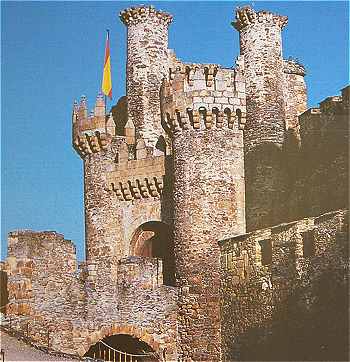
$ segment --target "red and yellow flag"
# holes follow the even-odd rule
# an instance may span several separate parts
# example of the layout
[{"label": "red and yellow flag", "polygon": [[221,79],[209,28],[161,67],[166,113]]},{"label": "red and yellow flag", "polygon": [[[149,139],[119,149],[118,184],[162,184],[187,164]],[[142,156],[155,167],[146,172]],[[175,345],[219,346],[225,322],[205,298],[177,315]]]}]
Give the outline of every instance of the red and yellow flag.
[{"label": "red and yellow flag", "polygon": [[105,53],[102,84],[102,93],[112,99],[112,86],[111,73],[110,54],[109,33],[108,29],[107,31],[107,35]]}]

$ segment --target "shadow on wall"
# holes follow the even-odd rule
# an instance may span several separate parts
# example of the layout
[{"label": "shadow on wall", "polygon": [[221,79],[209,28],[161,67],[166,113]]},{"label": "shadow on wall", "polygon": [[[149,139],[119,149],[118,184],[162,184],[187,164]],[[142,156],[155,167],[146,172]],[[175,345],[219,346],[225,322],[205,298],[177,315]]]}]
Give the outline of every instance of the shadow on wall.
[{"label": "shadow on wall", "polygon": [[131,242],[131,255],[138,256],[160,258],[163,262],[163,281],[165,285],[175,286],[175,270],[174,247],[172,234],[168,225],[164,223],[156,221],[150,221],[152,222],[147,222],[141,225],[135,232]]},{"label": "shadow on wall", "polygon": [[[136,338],[129,335],[121,334],[117,334],[105,338],[94,345],[89,348],[88,352],[83,356],[94,358],[101,360],[110,361],[112,360],[117,361],[139,361],[145,362],[158,361],[158,357],[153,349],[149,345],[142,341]],[[125,352],[130,355],[124,355],[123,353],[119,353],[118,351]],[[131,357],[131,354],[136,355]]]},{"label": "shadow on wall", "polygon": [[[271,318],[262,324],[258,323],[237,337],[233,342],[229,354],[234,360],[249,361],[347,361],[349,354],[349,324],[348,315],[349,311],[348,278],[348,234],[345,240],[341,241],[344,258],[342,262],[331,253],[317,257],[307,266],[306,271],[300,279],[294,279],[289,285],[288,292],[276,303],[278,296],[274,295],[272,299],[276,305]],[[260,300],[261,306],[266,305],[266,300]],[[259,300],[256,305],[259,309]],[[259,313],[265,313],[261,309]]]},{"label": "shadow on wall", "polygon": [[288,177],[286,159],[284,150],[271,143],[265,143],[257,146],[253,150],[245,154],[246,206],[246,213],[247,231],[254,230],[279,224],[288,220],[287,193],[286,189]]},{"label": "shadow on wall", "polygon": [[122,96],[118,101],[116,105],[112,107],[111,111],[116,124],[116,135],[123,136],[124,136],[124,129],[127,122],[127,98],[126,96]]},{"label": "shadow on wall", "polygon": [[5,307],[8,302],[9,302],[8,298],[7,279],[7,273],[3,271],[0,271],[0,311],[1,313],[5,313],[6,312]]}]

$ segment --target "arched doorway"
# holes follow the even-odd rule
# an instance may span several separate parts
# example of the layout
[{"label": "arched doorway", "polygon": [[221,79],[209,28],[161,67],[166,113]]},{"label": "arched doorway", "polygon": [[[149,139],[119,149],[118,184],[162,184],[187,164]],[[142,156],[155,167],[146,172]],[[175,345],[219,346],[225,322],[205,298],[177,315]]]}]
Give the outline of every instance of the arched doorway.
[{"label": "arched doorway", "polygon": [[137,228],[131,241],[131,255],[147,257],[154,257],[162,259],[163,263],[163,281],[165,285],[175,286],[175,267],[174,252],[173,237],[169,226],[164,223],[156,221],[151,221],[143,224]]},{"label": "arched doorway", "polygon": [[157,353],[146,343],[132,336],[124,334],[119,334],[106,337],[92,346],[84,356],[85,357],[89,357],[100,360],[109,361],[145,362],[158,361],[160,359]]}]

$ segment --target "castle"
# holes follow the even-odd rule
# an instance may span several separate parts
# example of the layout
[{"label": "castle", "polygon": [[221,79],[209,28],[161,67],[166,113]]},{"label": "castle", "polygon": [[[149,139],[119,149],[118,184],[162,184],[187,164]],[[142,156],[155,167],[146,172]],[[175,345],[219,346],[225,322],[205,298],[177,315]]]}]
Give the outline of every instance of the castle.
[{"label": "castle", "polygon": [[[232,25],[240,33],[240,54],[234,67],[224,68],[214,64],[183,63],[168,46],[168,30],[173,17],[148,5],[126,9],[119,16],[127,28],[127,94],[106,114],[104,99],[98,95],[93,112],[89,113],[85,97],[73,105],[72,128],[73,147],[83,160],[86,243],[86,261],[77,264],[75,245],[56,232],[14,231],[9,234],[7,260],[1,264],[3,280],[8,284],[5,294],[6,321],[38,343],[63,353],[118,360],[206,361],[253,360],[269,355],[269,348],[274,342],[279,360],[285,360],[299,351],[288,350],[282,336],[306,330],[315,332],[324,326],[318,316],[330,310],[322,309],[325,303],[334,312],[347,305],[347,270],[348,194],[348,142],[349,87],[343,88],[341,95],[327,98],[316,108],[308,109],[304,67],[296,61],[283,59],[281,33],[287,22],[287,17],[245,7],[238,9]],[[305,354],[320,350],[318,357],[335,360],[335,348],[342,357],[343,321],[322,345],[310,345]],[[342,296],[325,302],[319,294],[325,284],[330,295]],[[288,346],[300,346],[303,342],[295,341]]]}]

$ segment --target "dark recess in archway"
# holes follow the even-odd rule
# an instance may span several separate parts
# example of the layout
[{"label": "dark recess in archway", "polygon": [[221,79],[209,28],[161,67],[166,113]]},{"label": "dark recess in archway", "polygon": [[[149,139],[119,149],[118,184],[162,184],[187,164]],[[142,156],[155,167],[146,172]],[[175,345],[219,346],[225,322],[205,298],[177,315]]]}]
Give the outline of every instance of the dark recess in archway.
[{"label": "dark recess in archway", "polygon": [[[142,341],[136,338],[129,335],[121,334],[117,334],[104,338],[102,341],[109,346],[116,350],[128,353],[128,354],[143,355],[147,355],[143,357],[137,357],[137,361],[144,362],[158,361],[157,355],[153,349],[149,345]],[[92,346],[84,356],[85,357],[97,358],[103,360],[103,351],[106,351],[105,356],[108,357],[108,347],[99,342]],[[118,357],[117,361],[119,361],[119,354]]]},{"label": "dark recess in archway", "polygon": [[136,256],[153,257],[162,259],[163,263],[163,281],[165,285],[175,286],[175,270],[174,247],[172,234],[168,225],[161,222],[151,221],[143,224],[136,230],[132,242],[132,254]]},{"label": "dark recess in archway", "polygon": [[3,271],[0,271],[0,286],[1,284],[0,291],[0,312],[4,313],[4,315],[6,311],[5,308],[6,304],[9,302],[8,298],[7,279],[7,273]]}]

